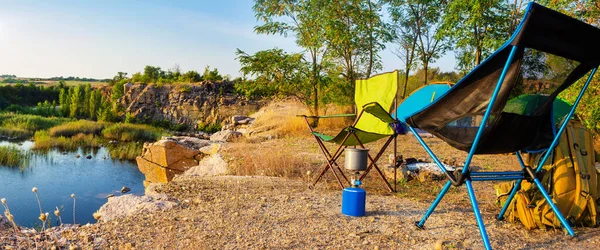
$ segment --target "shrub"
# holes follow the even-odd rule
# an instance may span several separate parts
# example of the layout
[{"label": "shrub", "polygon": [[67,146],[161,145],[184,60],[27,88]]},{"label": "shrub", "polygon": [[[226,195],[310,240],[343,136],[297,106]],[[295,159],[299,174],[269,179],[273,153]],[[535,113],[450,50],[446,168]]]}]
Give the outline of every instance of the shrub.
[{"label": "shrub", "polygon": [[49,131],[49,135],[55,137],[62,136],[66,137],[70,137],[79,134],[100,134],[105,124],[101,122],[97,122],[84,120],[80,120],[78,121],[70,122],[59,125],[60,126],[52,127]]},{"label": "shrub", "polygon": [[120,143],[116,145],[109,145],[108,148],[109,153],[112,159],[127,160],[135,160],[135,158],[141,154],[143,146],[143,144],[134,142],[129,142],[125,143]]},{"label": "shrub", "polygon": [[67,137],[63,136],[53,137],[50,135],[48,131],[42,131],[36,131],[34,135],[34,144],[33,149],[40,150],[48,150],[52,148],[59,148],[63,150],[75,150],[79,147],[100,147],[101,143],[100,139],[92,134],[77,134],[72,137]]},{"label": "shrub", "polygon": [[154,127],[146,125],[138,124],[124,124],[118,123],[110,126],[101,131],[104,138],[109,139],[121,141],[155,141],[159,139],[161,135],[161,131]]}]

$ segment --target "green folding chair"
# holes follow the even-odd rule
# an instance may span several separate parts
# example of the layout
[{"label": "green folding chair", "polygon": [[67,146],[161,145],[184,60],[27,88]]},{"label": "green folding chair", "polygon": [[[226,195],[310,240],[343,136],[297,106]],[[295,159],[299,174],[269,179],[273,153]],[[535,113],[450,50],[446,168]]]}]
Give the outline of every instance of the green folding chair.
[{"label": "green folding chair", "polygon": [[[383,173],[376,163],[389,145],[397,135],[396,130],[398,123],[390,114],[389,111],[396,97],[398,81],[398,71],[393,72],[384,73],[365,79],[356,80],[355,89],[355,102],[358,115],[354,114],[345,114],[325,116],[310,116],[302,115],[305,119],[312,134],[316,140],[323,154],[327,158],[327,162],[318,176],[314,181],[313,186],[323,177],[327,170],[331,170],[342,190],[344,186],[340,177],[341,176],[349,186],[350,182],[336,161],[348,146],[365,148],[365,144],[385,138],[389,138],[374,157],[368,155],[369,163],[368,167],[360,177],[360,181],[374,168],[384,182],[388,190],[392,192],[396,191],[392,187]],[[347,117],[350,116],[357,116],[353,124],[341,130],[337,135],[333,136],[327,135],[314,131],[310,124],[309,119],[320,118],[332,118]],[[333,143],[339,145],[332,155],[323,142]],[[394,173],[394,184],[396,181],[396,176]]]}]

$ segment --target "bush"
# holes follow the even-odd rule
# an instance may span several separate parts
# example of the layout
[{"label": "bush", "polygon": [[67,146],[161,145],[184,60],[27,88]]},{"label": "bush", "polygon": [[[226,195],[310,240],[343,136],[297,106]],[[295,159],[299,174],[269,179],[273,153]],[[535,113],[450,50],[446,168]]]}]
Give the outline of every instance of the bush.
[{"label": "bush", "polygon": [[199,122],[197,126],[197,129],[204,132],[209,133],[213,133],[217,132],[221,130],[221,125],[216,123],[210,124],[204,124],[206,123]]},{"label": "bush", "polygon": [[109,145],[108,148],[109,153],[112,159],[127,160],[134,160],[137,156],[141,155],[143,147],[143,144],[139,143],[132,142],[128,142],[126,143],[122,143],[115,145]]},{"label": "bush", "polygon": [[155,141],[159,139],[162,134],[160,130],[154,127],[146,125],[138,124],[124,124],[118,123],[110,126],[101,131],[104,138],[109,139],[121,141],[143,141],[141,142],[150,141]]},{"label": "bush", "polygon": [[53,127],[49,130],[49,135],[55,137],[62,136],[66,137],[70,137],[79,134],[100,134],[100,133],[104,127],[104,123],[84,120],[81,120],[72,122],[66,123]]}]

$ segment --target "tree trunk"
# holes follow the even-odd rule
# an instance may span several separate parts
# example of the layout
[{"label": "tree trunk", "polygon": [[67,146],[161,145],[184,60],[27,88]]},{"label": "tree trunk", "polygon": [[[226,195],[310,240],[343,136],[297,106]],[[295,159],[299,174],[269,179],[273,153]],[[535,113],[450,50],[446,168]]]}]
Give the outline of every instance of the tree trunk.
[{"label": "tree trunk", "polygon": [[369,1],[369,64],[367,69],[366,76],[368,78],[370,77],[373,65],[373,60],[374,62],[373,55],[374,54],[373,47],[373,33],[372,14],[372,4],[370,0]]},{"label": "tree trunk", "polygon": [[422,64],[424,64],[424,85],[427,85],[428,83],[428,61],[426,61]]}]

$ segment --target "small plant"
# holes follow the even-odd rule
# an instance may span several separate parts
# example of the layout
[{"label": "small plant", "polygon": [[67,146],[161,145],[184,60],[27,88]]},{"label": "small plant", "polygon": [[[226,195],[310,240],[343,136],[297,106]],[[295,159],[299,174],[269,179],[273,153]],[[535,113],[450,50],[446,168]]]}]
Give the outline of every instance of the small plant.
[{"label": "small plant", "polygon": [[57,206],[54,212],[55,216],[57,216],[57,217],[59,220],[60,225],[62,226],[63,222],[62,224],[61,213],[61,211]]},{"label": "small plant", "polygon": [[73,199],[73,223],[75,226],[76,222],[76,211],[75,213],[76,209],[76,196],[73,194],[71,194],[71,198]]},{"label": "small plant", "polygon": [[43,213],[41,205],[41,201],[40,201],[38,193],[38,189],[35,187],[33,187],[32,190],[33,194],[34,192],[38,203],[38,205],[40,210],[40,214],[39,218],[42,222],[42,231],[46,230],[45,229],[46,222],[48,215],[48,213]]},{"label": "small plant", "polygon": [[10,221],[14,229],[15,233],[19,232],[18,231],[18,227],[15,222],[14,220],[14,216],[10,213],[10,210],[7,204],[7,202],[5,198],[1,198],[3,199],[0,199],[1,202],[4,207],[5,211],[4,214],[6,218]]}]

